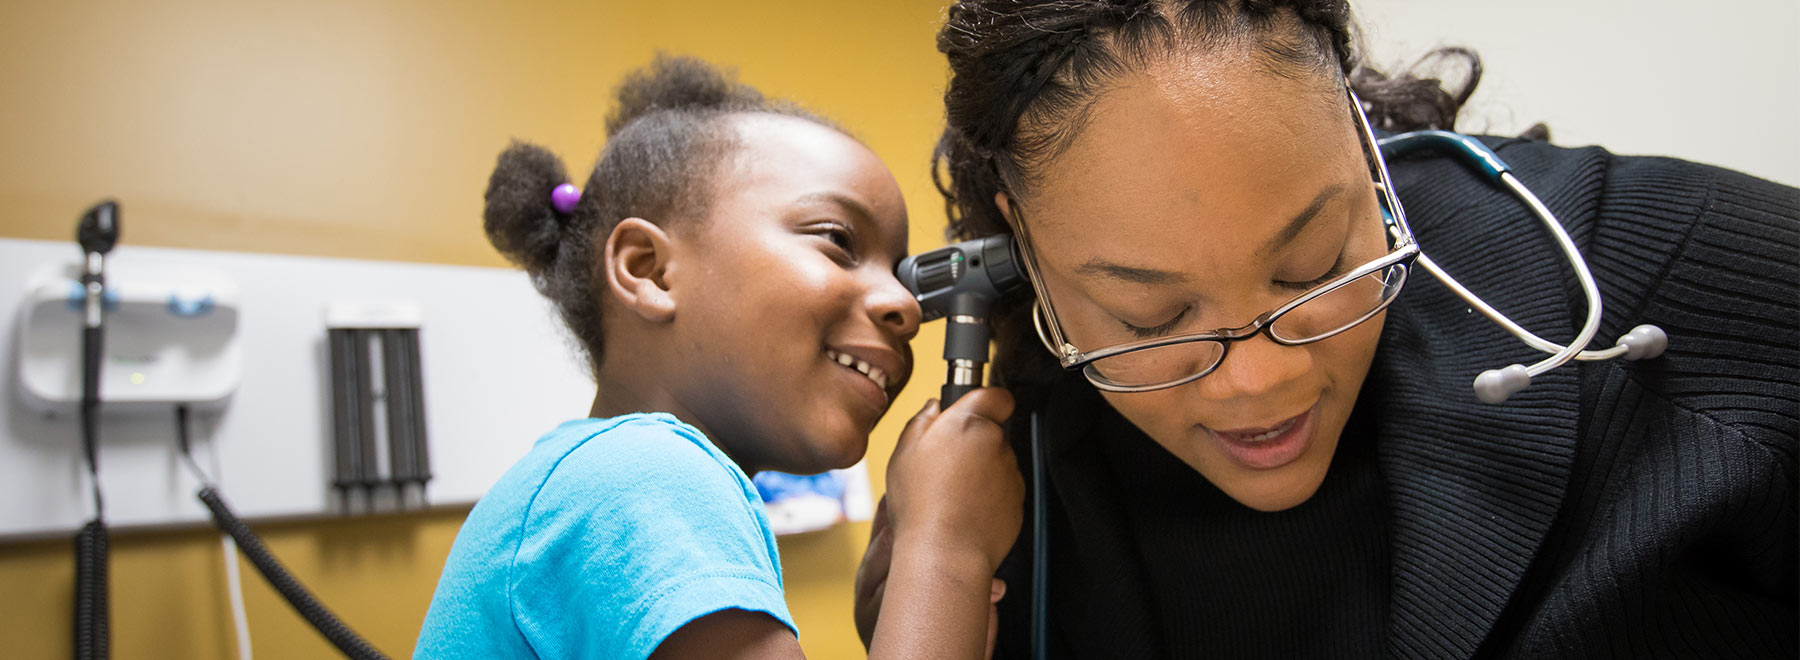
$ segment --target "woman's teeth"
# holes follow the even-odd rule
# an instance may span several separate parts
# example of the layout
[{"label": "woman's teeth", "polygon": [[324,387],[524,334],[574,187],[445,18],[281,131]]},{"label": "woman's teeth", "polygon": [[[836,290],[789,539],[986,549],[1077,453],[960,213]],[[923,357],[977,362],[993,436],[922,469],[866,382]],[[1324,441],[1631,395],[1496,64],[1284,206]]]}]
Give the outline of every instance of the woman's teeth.
[{"label": "woman's teeth", "polygon": [[1253,435],[1230,434],[1230,439],[1237,442],[1253,444],[1272,440],[1293,427],[1299,418],[1295,417],[1290,419],[1267,431]]},{"label": "woman's teeth", "polygon": [[888,376],[880,369],[850,355],[827,349],[826,354],[828,358],[845,367],[852,369],[869,378],[883,391],[887,391]]}]

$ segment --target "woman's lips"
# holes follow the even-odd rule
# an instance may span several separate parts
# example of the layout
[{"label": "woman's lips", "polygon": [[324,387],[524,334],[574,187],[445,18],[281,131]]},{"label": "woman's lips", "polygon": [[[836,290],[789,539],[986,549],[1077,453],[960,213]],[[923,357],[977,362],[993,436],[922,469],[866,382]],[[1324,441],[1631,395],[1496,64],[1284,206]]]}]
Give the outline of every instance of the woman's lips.
[{"label": "woman's lips", "polygon": [[1282,467],[1296,460],[1310,446],[1315,408],[1266,428],[1223,431],[1206,430],[1208,434],[1223,455],[1240,467],[1255,470],[1267,470]]}]

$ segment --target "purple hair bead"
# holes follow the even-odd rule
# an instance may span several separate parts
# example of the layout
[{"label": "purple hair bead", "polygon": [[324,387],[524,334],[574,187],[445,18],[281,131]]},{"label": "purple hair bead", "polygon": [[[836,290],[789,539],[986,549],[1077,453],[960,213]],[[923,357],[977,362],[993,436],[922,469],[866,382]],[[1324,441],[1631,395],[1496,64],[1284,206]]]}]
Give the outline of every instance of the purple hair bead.
[{"label": "purple hair bead", "polygon": [[572,212],[580,198],[581,190],[569,183],[563,183],[553,189],[551,196],[554,208],[562,214],[568,214]]}]

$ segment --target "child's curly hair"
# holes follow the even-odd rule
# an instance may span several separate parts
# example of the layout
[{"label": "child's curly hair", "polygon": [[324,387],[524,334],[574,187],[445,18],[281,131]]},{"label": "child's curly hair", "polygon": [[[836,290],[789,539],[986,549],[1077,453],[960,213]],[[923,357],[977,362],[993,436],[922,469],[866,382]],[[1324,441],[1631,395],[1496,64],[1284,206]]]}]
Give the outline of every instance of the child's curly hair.
[{"label": "child's curly hair", "polygon": [[618,106],[606,119],[608,140],[576,206],[567,214],[559,213],[552,204],[552,190],[569,179],[558,157],[541,147],[517,140],[501,153],[485,193],[484,228],[491,243],[512,262],[528,271],[536,288],[555,303],[563,320],[585,351],[591,368],[597,370],[603,355],[600,298],[596,293],[596,251],[619,221],[633,216],[661,225],[707,216],[715,178],[738,146],[734,131],[723,119],[738,113],[770,113],[800,118],[838,130],[836,125],[784,101],[767,99],[758,90],[734,80],[731,74],[695,57],[657,55],[648,67],[631,73],[616,90]]}]

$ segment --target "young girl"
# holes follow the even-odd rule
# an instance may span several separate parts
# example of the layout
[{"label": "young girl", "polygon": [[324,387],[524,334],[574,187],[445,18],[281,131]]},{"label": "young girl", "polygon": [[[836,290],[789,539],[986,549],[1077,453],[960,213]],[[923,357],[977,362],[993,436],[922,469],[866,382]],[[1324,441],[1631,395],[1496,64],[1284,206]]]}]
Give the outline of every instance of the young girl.
[{"label": "young girl", "polygon": [[[920,310],[891,272],[906,250],[907,220],[897,183],[874,153],[826,121],[737,84],[696,59],[660,58],[618,88],[619,108],[607,119],[609,141],[578,199],[556,158],[541,148],[517,143],[502,153],[486,194],[485,227],[494,246],[528,271],[587,353],[598,389],[590,412],[545,434],[472,510],[452,549],[414,654],[429,658],[799,658],[797,631],[784,604],[777,544],[747,475],[766,469],[807,473],[853,465],[866,451],[867,436],[913,368],[907,343],[918,329]],[[982,389],[940,414],[931,403],[910,422],[889,465],[887,512],[895,542],[881,630],[876,632],[870,657],[980,657],[984,650],[994,571],[1019,530],[1023,483],[997,425],[1010,413],[1011,399],[1002,391]]]}]

